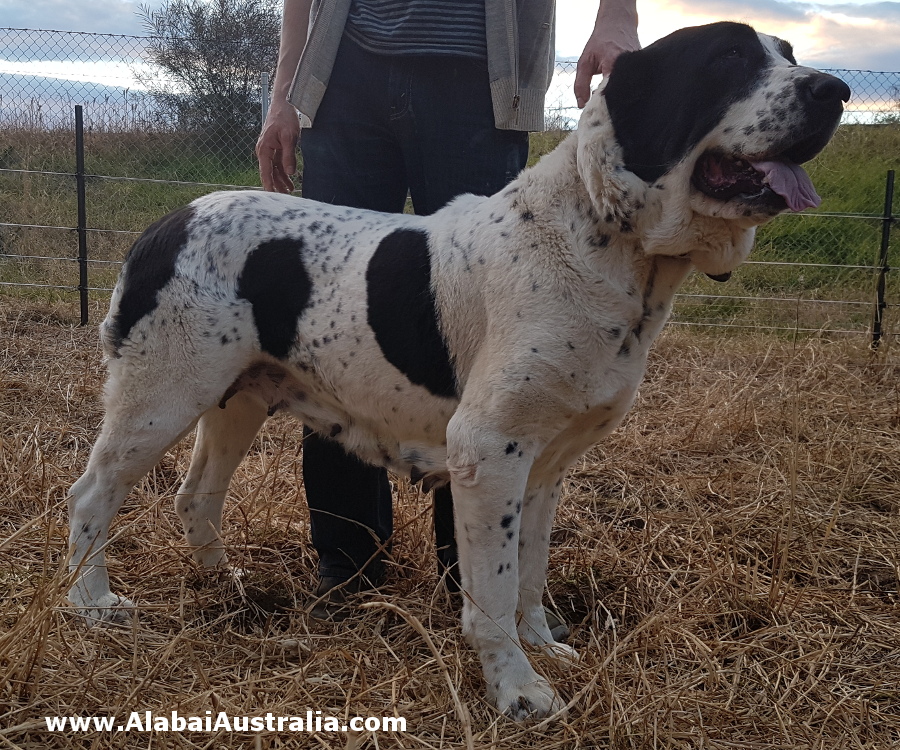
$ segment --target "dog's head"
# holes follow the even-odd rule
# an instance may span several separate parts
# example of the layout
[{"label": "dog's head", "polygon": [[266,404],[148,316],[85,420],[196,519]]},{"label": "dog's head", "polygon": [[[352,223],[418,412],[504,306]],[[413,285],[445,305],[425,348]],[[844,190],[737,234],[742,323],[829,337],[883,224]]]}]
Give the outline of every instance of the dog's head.
[{"label": "dog's head", "polygon": [[713,276],[725,276],[745,259],[752,246],[754,227],[785,211],[798,211],[818,205],[819,199],[802,165],[820,152],[834,133],[851,90],[840,79],[797,64],[789,44],[739,23],[724,22],[679,30],[641,50],[620,55],[612,73],[586,107],[578,126],[578,166],[595,207],[605,215],[617,217],[640,233],[646,252],[676,255],[688,253],[698,269]]}]

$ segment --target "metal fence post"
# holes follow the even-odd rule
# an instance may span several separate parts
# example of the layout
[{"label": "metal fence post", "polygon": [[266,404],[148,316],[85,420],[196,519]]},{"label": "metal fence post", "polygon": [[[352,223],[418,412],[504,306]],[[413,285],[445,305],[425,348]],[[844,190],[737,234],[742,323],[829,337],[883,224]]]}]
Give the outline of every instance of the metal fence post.
[{"label": "metal fence post", "polygon": [[77,223],[79,278],[80,314],[80,325],[88,325],[88,314],[87,233],[85,183],[84,150],[83,115],[82,105],[75,105],[75,114],[76,182],[77,206]]},{"label": "metal fence post", "polygon": [[885,190],[885,203],[882,224],[882,235],[878,266],[879,270],[876,288],[876,305],[873,323],[872,348],[876,349],[879,347],[883,332],[883,318],[886,307],[886,277],[889,270],[888,259],[888,249],[890,241],[891,226],[894,220],[893,213],[894,170],[887,171]]}]

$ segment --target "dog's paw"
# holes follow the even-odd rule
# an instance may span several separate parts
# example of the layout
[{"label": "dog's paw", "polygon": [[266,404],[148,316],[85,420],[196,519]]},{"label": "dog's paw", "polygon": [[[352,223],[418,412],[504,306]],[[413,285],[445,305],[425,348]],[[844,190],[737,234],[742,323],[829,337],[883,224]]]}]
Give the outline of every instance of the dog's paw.
[{"label": "dog's paw", "polygon": [[570,635],[569,626],[557,615],[550,610],[543,608],[533,612],[529,616],[523,615],[517,619],[517,630],[520,641],[542,649],[548,645],[557,645]]},{"label": "dog's paw", "polygon": [[224,549],[219,546],[204,546],[194,549],[191,554],[194,560],[203,570],[214,571],[229,568],[228,557]]},{"label": "dog's paw", "polygon": [[108,592],[92,602],[76,603],[78,612],[89,627],[102,626],[126,626],[131,625],[136,606],[131,600]]},{"label": "dog's paw", "polygon": [[544,718],[561,710],[564,704],[549,682],[536,674],[534,679],[523,685],[501,685],[497,691],[496,700],[497,707],[507,716],[517,722]]}]

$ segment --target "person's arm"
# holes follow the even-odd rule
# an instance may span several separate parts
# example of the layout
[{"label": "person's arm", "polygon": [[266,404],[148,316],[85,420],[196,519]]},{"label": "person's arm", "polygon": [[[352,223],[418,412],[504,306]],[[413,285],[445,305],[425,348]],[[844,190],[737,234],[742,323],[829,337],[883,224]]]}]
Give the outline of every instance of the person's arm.
[{"label": "person's arm", "polygon": [[297,170],[296,147],[300,132],[298,113],[286,99],[307,38],[311,0],[285,0],[284,4],[278,61],[273,86],[271,102],[256,148],[261,180],[265,190],[288,193],[295,189],[291,177]]},{"label": "person's arm", "polygon": [[637,50],[640,46],[637,35],[638,18],[635,0],[601,0],[593,31],[578,61],[574,89],[578,108],[583,108],[592,93],[590,89],[592,77],[598,74],[609,75],[612,70],[614,61],[621,52]]}]

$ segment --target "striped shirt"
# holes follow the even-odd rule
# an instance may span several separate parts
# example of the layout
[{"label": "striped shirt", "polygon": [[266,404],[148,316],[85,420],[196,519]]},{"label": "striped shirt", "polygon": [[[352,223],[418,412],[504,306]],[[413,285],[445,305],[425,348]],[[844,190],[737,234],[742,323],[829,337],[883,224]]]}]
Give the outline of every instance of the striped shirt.
[{"label": "striped shirt", "polygon": [[487,56],[484,0],[352,0],[345,30],[348,36],[366,50],[378,54],[421,55],[449,55],[483,59]]}]

